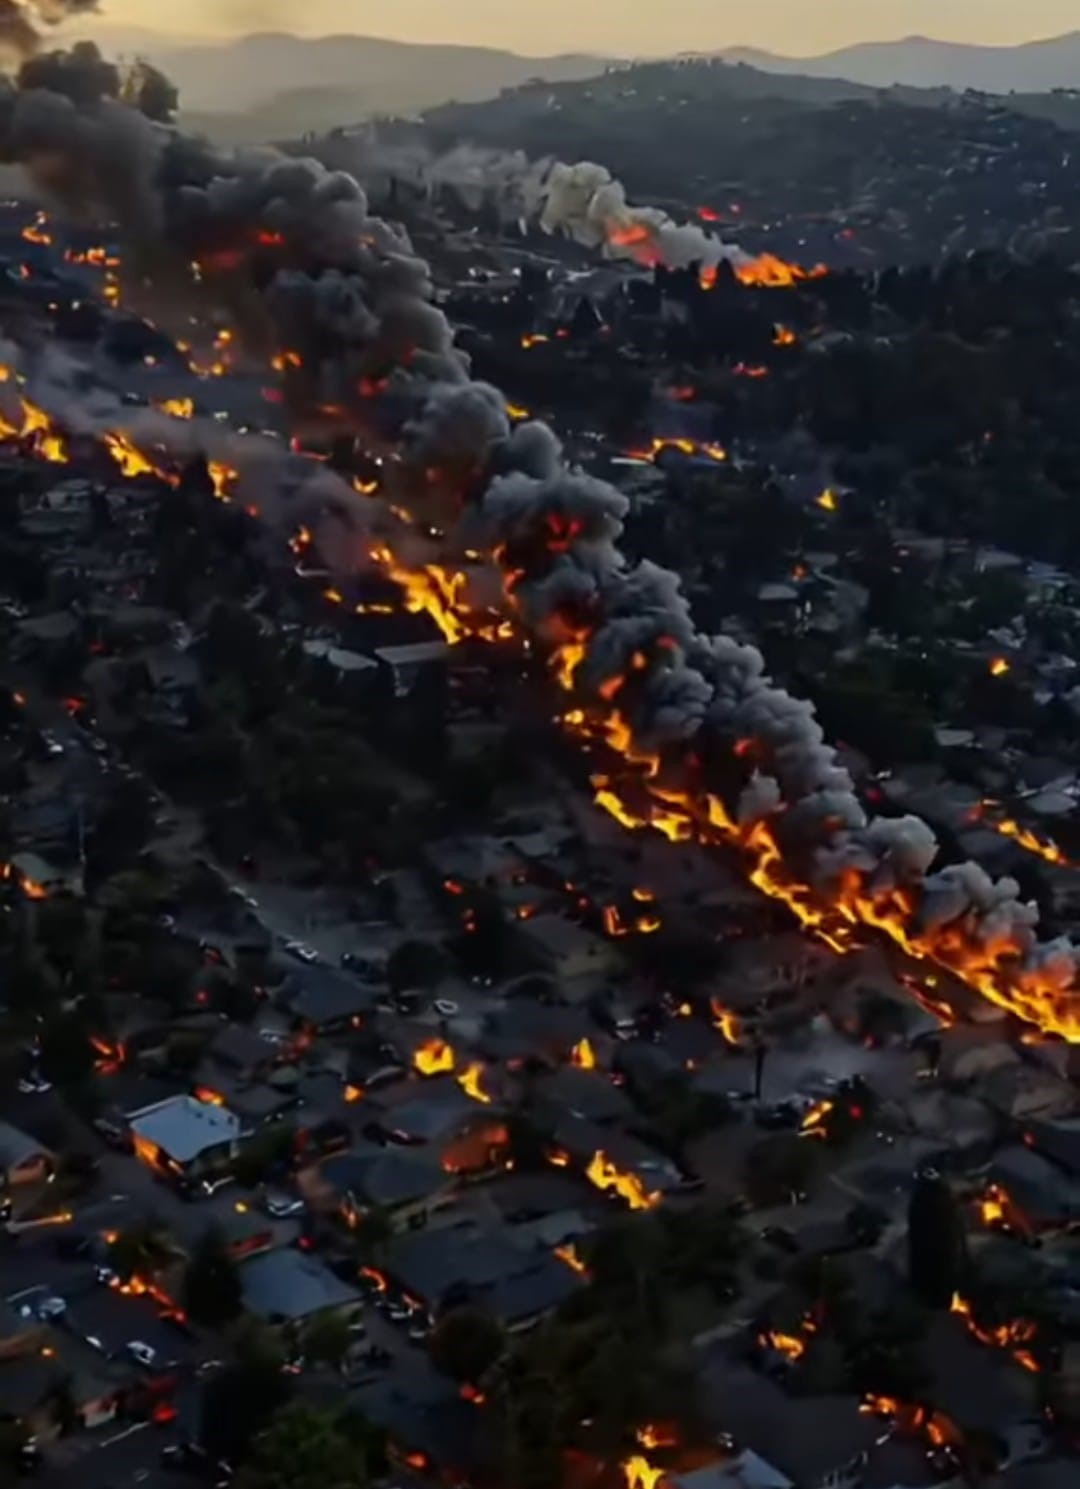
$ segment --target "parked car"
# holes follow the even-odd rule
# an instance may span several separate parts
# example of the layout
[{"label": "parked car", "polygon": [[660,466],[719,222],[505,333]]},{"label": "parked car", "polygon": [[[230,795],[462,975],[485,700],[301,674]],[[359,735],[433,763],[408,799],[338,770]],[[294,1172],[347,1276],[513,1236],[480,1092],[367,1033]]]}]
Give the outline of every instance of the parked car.
[{"label": "parked car", "polygon": [[302,1214],[305,1209],[304,1201],[297,1196],[272,1191],[266,1193],[263,1197],[263,1206],[267,1214],[275,1219],[291,1218]]},{"label": "parked car", "polygon": [[319,954],[315,949],[305,943],[291,939],[284,942],[283,949],[287,954],[304,963],[309,964],[318,962]]}]

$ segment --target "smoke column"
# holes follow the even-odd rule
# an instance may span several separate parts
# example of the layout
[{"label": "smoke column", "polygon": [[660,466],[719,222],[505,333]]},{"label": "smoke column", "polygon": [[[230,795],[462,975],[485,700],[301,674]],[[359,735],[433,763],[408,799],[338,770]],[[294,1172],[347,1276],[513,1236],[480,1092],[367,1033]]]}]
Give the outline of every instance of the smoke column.
[{"label": "smoke column", "polygon": [[629,261],[645,267],[699,268],[704,284],[713,283],[722,263],[728,263],[736,276],[749,282],[786,283],[822,272],[808,272],[768,254],[756,256],[705,231],[698,223],[678,223],[662,208],[630,205],[624,185],[604,166],[587,160],[571,164],[548,159],[532,162],[522,153],[463,144],[437,157],[420,144],[382,144],[373,131],[343,140],[329,138],[320,145],[321,157],[330,164],[342,162],[370,182],[393,180],[430,194],[449,190],[472,209],[491,201],[504,219],[565,235],[585,248],[600,249],[609,258]]},{"label": "smoke column", "polygon": [[372,216],[360,185],[346,173],[263,149],[227,154],[163,126],[117,101],[117,83],[91,46],[35,61],[0,97],[2,151],[76,209],[102,211],[120,223],[145,273],[191,279],[193,262],[204,293],[235,306],[278,347],[298,347],[314,396],[364,406],[399,451],[393,501],[449,534],[449,552],[482,549],[496,564],[510,611],[547,653],[568,697],[567,726],[601,739],[635,771],[648,802],[641,819],[663,829],[665,802],[691,811],[708,836],[737,841],[755,858],[754,882],[781,886],[808,924],[878,925],[915,953],[940,961],[998,1005],[1079,1043],[1078,950],[1066,942],[1039,942],[1036,907],[1021,902],[1013,879],[994,881],[974,862],[932,871],[938,848],[929,826],[914,818],[868,820],[809,704],[772,685],[756,649],[697,631],[677,576],[647,561],[631,568],[618,547],[628,503],[619,490],[566,465],[556,435],[540,422],[510,427],[501,393],[472,379],[446,319],[431,302],[431,278],[403,232]]}]

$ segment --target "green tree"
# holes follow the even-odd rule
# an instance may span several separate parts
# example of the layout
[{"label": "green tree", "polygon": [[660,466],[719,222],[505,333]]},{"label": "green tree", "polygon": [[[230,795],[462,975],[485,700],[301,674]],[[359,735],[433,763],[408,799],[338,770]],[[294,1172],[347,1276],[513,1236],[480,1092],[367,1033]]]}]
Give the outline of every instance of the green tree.
[{"label": "green tree", "polygon": [[368,1465],[336,1414],[297,1402],[280,1411],[255,1441],[249,1458],[235,1479],[237,1489],[365,1489],[369,1481]]},{"label": "green tree", "polygon": [[197,1322],[210,1327],[221,1327],[237,1317],[241,1308],[242,1290],[238,1272],[219,1229],[210,1228],[193,1249],[183,1280],[183,1304],[188,1314]]},{"label": "green tree", "polygon": [[302,1337],[302,1349],[305,1356],[310,1360],[336,1368],[340,1368],[348,1352],[350,1341],[350,1332],[347,1320],[339,1314],[327,1313],[314,1318],[305,1328]]},{"label": "green tree", "polygon": [[501,1325],[490,1312],[479,1306],[468,1304],[451,1310],[441,1318],[430,1339],[431,1355],[438,1368],[458,1381],[477,1383],[501,1355],[505,1341]]},{"label": "green tree", "polygon": [[811,1185],[820,1167],[821,1157],[818,1143],[801,1139],[793,1133],[780,1133],[763,1138],[750,1149],[744,1163],[743,1176],[748,1196],[757,1207],[769,1207],[788,1202],[793,1193],[805,1192]]},{"label": "green tree", "polygon": [[395,993],[410,989],[425,989],[435,986],[447,972],[447,958],[438,946],[431,942],[420,940],[405,941],[392,952],[387,962],[387,977],[390,988]]},{"label": "green tree", "polygon": [[150,1223],[141,1223],[120,1230],[109,1247],[109,1264],[122,1279],[126,1280],[136,1274],[145,1276],[167,1266],[175,1254],[167,1235],[160,1227]]},{"label": "green tree", "polygon": [[41,1070],[56,1084],[69,1090],[81,1087],[89,1078],[94,1067],[94,1054],[85,1025],[77,1013],[64,1013],[50,1021],[41,1039]]},{"label": "green tree", "polygon": [[966,1263],[966,1240],[960,1211],[947,1183],[936,1171],[931,1170],[921,1174],[912,1191],[908,1212],[908,1238],[909,1276],[912,1287],[926,1306],[937,1309],[947,1308],[954,1293],[961,1287]]}]

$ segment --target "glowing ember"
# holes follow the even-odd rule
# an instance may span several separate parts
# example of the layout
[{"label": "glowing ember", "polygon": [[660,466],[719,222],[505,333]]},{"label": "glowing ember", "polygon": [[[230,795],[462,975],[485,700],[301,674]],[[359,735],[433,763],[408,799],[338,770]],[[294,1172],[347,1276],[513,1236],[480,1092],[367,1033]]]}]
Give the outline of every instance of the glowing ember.
[{"label": "glowing ember", "polygon": [[47,214],[42,211],[36,214],[34,223],[24,228],[21,235],[24,240],[39,245],[52,245],[53,237],[46,230],[48,219]]},{"label": "glowing ember", "polygon": [[806,1314],[801,1322],[799,1334],[776,1330],[767,1330],[758,1335],[758,1343],[762,1348],[771,1349],[779,1353],[792,1363],[799,1361],[805,1355],[809,1341],[818,1331],[818,1326],[811,1314]]},{"label": "glowing ember", "polygon": [[1011,1352],[1022,1368],[1030,1372],[1037,1372],[1040,1368],[1028,1347],[1038,1335],[1038,1328],[1034,1321],[1025,1319],[1015,1319],[992,1328],[981,1325],[975,1318],[970,1301],[958,1293],[953,1296],[949,1311],[962,1319],[968,1332],[983,1345]]},{"label": "glowing ember", "polygon": [[817,506],[825,511],[834,512],[838,509],[838,502],[836,494],[830,488],[826,488],[815,500]]},{"label": "glowing ember", "polygon": [[573,1242],[568,1242],[560,1246],[555,1247],[553,1254],[579,1275],[589,1277],[589,1269],[578,1253]]},{"label": "glowing ember", "polygon": [[829,1115],[834,1109],[834,1103],[826,1099],[815,1104],[805,1116],[800,1127],[800,1135],[806,1137],[818,1137],[825,1138],[827,1134],[826,1122]]},{"label": "glowing ember", "polygon": [[239,478],[239,472],[234,468],[218,461],[208,461],[207,466],[208,472],[213,485],[214,496],[218,501],[229,502],[232,498],[232,491]]},{"label": "glowing ember", "polygon": [[190,398],[174,398],[164,400],[156,406],[162,411],[174,417],[190,421],[194,416],[195,408],[194,400]]},{"label": "glowing ember", "polygon": [[797,344],[798,338],[795,332],[787,326],[781,324],[777,324],[774,329],[774,334],[773,341],[775,346],[782,347],[791,346]]},{"label": "glowing ember", "polygon": [[647,1423],[638,1429],[635,1435],[638,1443],[643,1447],[650,1450],[661,1448],[671,1448],[679,1446],[679,1436],[673,1425],[666,1423]]},{"label": "glowing ember", "polygon": [[1000,677],[1006,675],[1011,671],[1011,663],[1004,657],[999,656],[994,658],[990,661],[988,670],[993,677]]},{"label": "glowing ember", "polygon": [[454,1071],[455,1057],[453,1049],[443,1040],[435,1038],[422,1045],[414,1052],[413,1063],[416,1070],[423,1075],[427,1076]]},{"label": "glowing ember", "polygon": [[644,1210],[655,1208],[660,1202],[660,1193],[648,1191],[637,1175],[620,1171],[601,1149],[595,1153],[586,1170],[586,1176],[593,1185],[603,1191],[615,1191],[632,1210]]},{"label": "glowing ember", "polygon": [[710,1006],[713,1017],[714,1026],[721,1034],[727,1044],[733,1048],[740,1048],[740,1027],[738,1018],[736,1014],[722,1005],[715,996],[710,999]]},{"label": "glowing ember", "polygon": [[[483,1090],[482,1083],[484,1068],[480,1062],[474,1060],[457,1076],[458,1083],[468,1096],[474,1100],[483,1104],[490,1104],[492,1098]],[[453,1057],[451,1051],[451,1062]]]},{"label": "glowing ember", "polygon": [[595,1052],[588,1037],[583,1037],[571,1050],[571,1064],[579,1069],[592,1070],[596,1068],[597,1062]]},{"label": "glowing ember", "polygon": [[712,443],[701,443],[685,437],[653,437],[648,447],[636,448],[627,452],[627,458],[655,462],[662,453],[674,451],[687,456],[705,457],[717,463],[725,463],[728,458],[727,452],[722,446]]}]

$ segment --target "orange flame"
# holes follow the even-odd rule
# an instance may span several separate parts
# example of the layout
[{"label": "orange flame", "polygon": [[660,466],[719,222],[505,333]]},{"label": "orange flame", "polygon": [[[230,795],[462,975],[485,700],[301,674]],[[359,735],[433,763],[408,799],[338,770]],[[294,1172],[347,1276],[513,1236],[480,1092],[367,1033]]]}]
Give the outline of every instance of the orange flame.
[{"label": "orange flame", "polygon": [[453,1071],[455,1066],[455,1055],[451,1046],[441,1039],[434,1038],[421,1045],[413,1054],[413,1064],[418,1072],[426,1076]]},{"label": "orange flame", "polygon": [[482,1082],[484,1067],[480,1061],[473,1061],[462,1071],[457,1076],[458,1083],[468,1096],[474,1100],[483,1104],[490,1104],[492,1099],[483,1089]]},{"label": "orange flame", "polygon": [[648,1191],[637,1175],[620,1171],[601,1149],[594,1154],[586,1170],[586,1176],[595,1187],[603,1191],[612,1190],[622,1198],[632,1210],[646,1210],[654,1208],[660,1203],[660,1193]]},{"label": "orange flame", "polygon": [[555,1247],[553,1254],[562,1261],[575,1272],[586,1278],[590,1276],[589,1269],[578,1253],[573,1242],[568,1242],[560,1246]]},{"label": "orange flame", "polygon": [[586,1035],[571,1049],[571,1064],[579,1069],[592,1070],[597,1066],[596,1054],[590,1041]]}]

